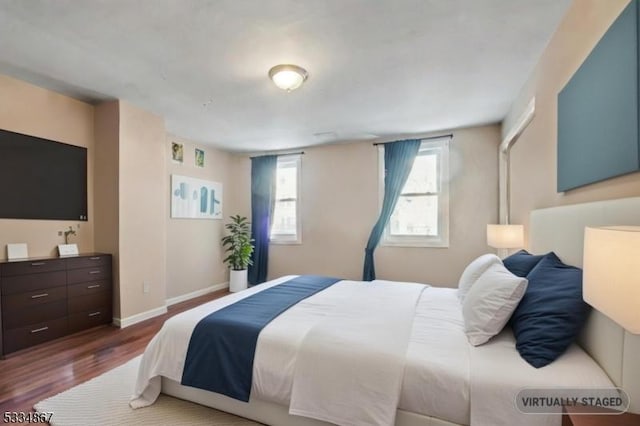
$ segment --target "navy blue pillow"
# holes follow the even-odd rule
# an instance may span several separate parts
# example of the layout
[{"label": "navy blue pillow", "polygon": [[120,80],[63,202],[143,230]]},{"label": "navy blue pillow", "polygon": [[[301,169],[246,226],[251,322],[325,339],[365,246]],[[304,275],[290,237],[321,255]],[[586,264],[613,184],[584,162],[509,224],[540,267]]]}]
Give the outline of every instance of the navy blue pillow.
[{"label": "navy blue pillow", "polygon": [[511,318],[511,324],[516,340],[516,347],[521,356],[532,366],[539,368],[552,362],[565,352],[580,332],[590,311],[590,306],[582,300],[582,269],[566,265],[552,252],[544,256],[527,277],[528,286],[524,296]]},{"label": "navy blue pillow", "polygon": [[525,250],[521,250],[503,259],[504,266],[513,274],[520,277],[526,277],[530,272],[542,259],[546,255],[532,255]]}]

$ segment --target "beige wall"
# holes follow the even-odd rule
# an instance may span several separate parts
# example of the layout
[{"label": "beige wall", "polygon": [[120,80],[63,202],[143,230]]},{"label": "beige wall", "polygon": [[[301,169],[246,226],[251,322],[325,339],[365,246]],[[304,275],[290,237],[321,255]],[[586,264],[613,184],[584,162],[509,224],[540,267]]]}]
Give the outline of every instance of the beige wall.
[{"label": "beige wall", "polygon": [[[378,214],[378,169],[377,150],[369,141],[308,148],[302,158],[301,197],[302,245],[270,245],[269,279],[288,274],[321,274],[359,280],[362,276],[364,250],[369,234]],[[425,282],[443,286],[455,286],[464,267],[473,258],[490,250],[486,245],[486,224],[497,222],[497,152],[500,136],[499,125],[455,130],[451,146],[450,219],[450,245],[448,249],[426,248],[379,247],[376,251],[376,271],[379,279]],[[232,200],[234,211],[250,216],[250,160],[246,157],[234,156],[233,162],[235,191]]]},{"label": "beige wall", "polygon": [[640,195],[640,173],[631,174],[562,193],[556,193],[557,105],[557,95],[591,51],[609,27],[629,2],[629,0],[575,0],[546,49],[533,74],[516,100],[503,125],[503,136],[509,131],[531,98],[536,97],[536,110],[534,119],[515,144],[511,152],[512,176],[512,222],[528,224],[528,216],[531,210],[551,206],[625,197]]},{"label": "beige wall", "polygon": [[[167,184],[166,161],[166,134],[163,118],[135,107],[123,101],[119,101],[120,112],[119,153],[119,228],[120,316],[124,318],[164,306],[166,297],[166,252],[166,192]],[[143,282],[149,283],[150,293],[143,293]]]},{"label": "beige wall", "polygon": [[[220,241],[222,237],[226,220],[232,214],[230,196],[233,192],[229,185],[228,175],[232,169],[230,163],[232,156],[228,153],[168,135],[165,146],[167,161],[168,175],[175,174],[219,182],[223,183],[223,210],[224,220],[186,219],[170,219],[170,201],[169,186],[165,191],[167,198],[165,209],[167,220],[167,293],[168,299],[205,289],[213,285],[228,282],[228,272],[222,261],[224,257]],[[173,141],[184,144],[184,163],[175,163],[171,157],[171,145]],[[205,151],[205,167],[195,167],[194,151],[196,147]]]},{"label": "beige wall", "polygon": [[[114,254],[114,317],[126,321],[133,316],[164,307],[166,296],[166,217],[165,213],[167,181],[166,174],[165,131],[163,119],[122,101],[102,103],[95,108],[96,208],[96,249]],[[144,282],[148,283],[149,291],[144,293]]]},{"label": "beige wall", "polygon": [[41,220],[0,219],[0,260],[6,259],[6,243],[27,243],[30,257],[57,255],[56,246],[65,242],[63,236],[58,236],[58,232],[73,226],[78,235],[70,237],[70,242],[78,244],[80,251],[89,252],[94,250],[94,223],[93,182],[94,172],[92,150],[94,143],[93,116],[93,106],[76,100],[5,76],[0,75],[0,128],[7,130],[88,148],[88,222]]},{"label": "beige wall", "polygon": [[113,266],[113,317],[120,318],[119,254],[119,140],[120,112],[118,100],[98,105],[95,109],[95,145],[93,155],[95,159],[95,177],[94,188],[96,196],[94,201],[95,209],[95,251],[112,254]]}]

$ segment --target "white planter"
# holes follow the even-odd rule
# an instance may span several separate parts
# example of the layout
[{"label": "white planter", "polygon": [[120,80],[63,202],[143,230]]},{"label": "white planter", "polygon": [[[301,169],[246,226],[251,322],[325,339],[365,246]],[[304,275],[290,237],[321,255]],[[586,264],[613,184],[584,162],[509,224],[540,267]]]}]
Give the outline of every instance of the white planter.
[{"label": "white planter", "polygon": [[229,286],[230,292],[236,292],[241,291],[247,289],[247,272],[246,268],[245,270],[230,270],[230,277]]}]

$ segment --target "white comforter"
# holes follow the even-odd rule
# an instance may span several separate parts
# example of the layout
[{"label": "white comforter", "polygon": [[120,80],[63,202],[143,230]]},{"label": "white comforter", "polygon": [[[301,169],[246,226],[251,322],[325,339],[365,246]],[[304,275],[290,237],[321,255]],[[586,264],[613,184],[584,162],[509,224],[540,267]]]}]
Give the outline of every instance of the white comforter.
[{"label": "white comforter", "polygon": [[327,312],[327,316],[307,333],[297,353],[289,413],[347,426],[389,426],[394,424],[403,378],[407,350],[417,302],[426,286],[419,284],[403,284],[383,282],[365,282],[341,281],[333,286],[333,291],[342,295],[335,306]]},{"label": "white comforter", "polygon": [[[544,369],[534,369],[521,359],[515,350],[511,333],[508,329],[499,337],[478,348],[471,347],[467,342],[464,332],[461,310],[456,290],[430,287],[424,289],[418,301],[408,346],[398,408],[407,411],[439,418],[455,423],[477,426],[522,425],[560,425],[560,418],[519,414],[513,404],[515,392],[525,386],[611,386],[610,382],[602,371],[580,348],[574,347],[563,357]],[[256,349],[251,397],[287,406],[291,403],[297,357],[303,340],[309,331],[345,300],[337,284],[294,306],[272,321],[260,334]],[[200,319],[212,312],[250,295],[293,278],[289,276],[213,301],[169,319],[148,346],[142,360],[131,406],[135,408],[152,404],[161,391],[160,375],[180,383],[191,332]],[[470,374],[470,365],[475,371]]]}]

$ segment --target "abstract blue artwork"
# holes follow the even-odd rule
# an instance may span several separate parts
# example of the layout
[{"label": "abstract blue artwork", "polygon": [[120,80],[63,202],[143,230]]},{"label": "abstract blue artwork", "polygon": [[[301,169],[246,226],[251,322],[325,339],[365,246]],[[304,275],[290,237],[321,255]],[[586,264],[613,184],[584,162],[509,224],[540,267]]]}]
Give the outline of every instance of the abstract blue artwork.
[{"label": "abstract blue artwork", "polygon": [[557,191],[562,192],[640,170],[639,119],[639,50],[640,11],[639,0],[633,0],[611,26],[579,68],[558,95]]},{"label": "abstract blue artwork", "polygon": [[217,219],[222,219],[222,203],[223,189],[221,183],[183,176],[177,175],[171,175],[171,218]]}]

